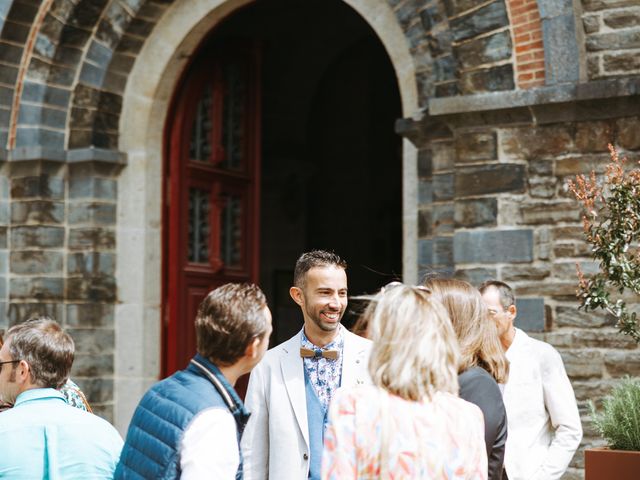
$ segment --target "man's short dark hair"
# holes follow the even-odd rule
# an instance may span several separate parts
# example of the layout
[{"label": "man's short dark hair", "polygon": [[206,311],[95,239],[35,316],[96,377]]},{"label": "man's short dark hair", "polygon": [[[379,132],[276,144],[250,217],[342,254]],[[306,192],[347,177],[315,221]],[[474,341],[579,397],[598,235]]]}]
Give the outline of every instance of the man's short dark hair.
[{"label": "man's short dark hair", "polygon": [[68,379],[73,362],[75,348],[73,340],[62,328],[57,322],[48,317],[43,316],[32,318],[9,329],[6,335],[5,341],[10,342],[9,350],[13,360],[23,360],[29,365],[31,380],[34,384],[46,388],[60,388]]},{"label": "man's short dark hair", "polygon": [[487,289],[491,287],[495,288],[498,292],[501,305],[505,310],[511,306],[511,305],[515,305],[515,296],[512,288],[507,284],[501,281],[492,279],[484,282],[480,285],[479,290],[483,295]]},{"label": "man's short dark hair", "polygon": [[313,251],[303,253],[298,259],[295,266],[294,275],[294,286],[300,288],[304,287],[306,273],[314,267],[334,266],[346,270],[347,266],[346,261],[342,259],[335,253],[322,250],[311,250]]},{"label": "man's short dark hair", "polygon": [[214,363],[224,366],[232,365],[245,354],[246,348],[254,339],[265,335],[268,330],[268,322],[263,309],[267,306],[266,298],[260,288],[253,284],[243,283],[230,283],[221,286],[211,291],[200,304],[195,322],[197,349],[198,353]]}]

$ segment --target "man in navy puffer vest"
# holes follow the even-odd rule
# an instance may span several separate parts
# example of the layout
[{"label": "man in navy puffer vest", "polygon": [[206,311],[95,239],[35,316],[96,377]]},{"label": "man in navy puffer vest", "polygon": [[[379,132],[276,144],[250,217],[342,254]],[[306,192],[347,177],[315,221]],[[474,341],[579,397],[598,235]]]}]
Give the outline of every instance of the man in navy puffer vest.
[{"label": "man in navy puffer vest", "polygon": [[272,329],[271,316],[263,293],[257,286],[249,284],[226,284],[210,292],[200,305],[195,323],[198,352],[185,369],[154,385],[143,397],[134,414],[115,475],[115,479],[176,479],[189,480],[207,478],[222,480],[243,479],[240,440],[249,415],[233,387],[238,378],[252,369],[264,355]]}]

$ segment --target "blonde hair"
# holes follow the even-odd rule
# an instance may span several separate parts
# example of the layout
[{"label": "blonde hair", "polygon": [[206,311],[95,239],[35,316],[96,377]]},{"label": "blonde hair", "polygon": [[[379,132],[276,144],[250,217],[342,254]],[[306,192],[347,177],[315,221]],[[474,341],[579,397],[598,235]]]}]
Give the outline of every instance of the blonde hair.
[{"label": "blonde hair", "polygon": [[497,328],[494,322],[489,319],[487,308],[483,301],[479,291],[465,281],[454,279],[433,278],[425,281],[425,286],[433,292],[433,296],[441,302],[447,310],[460,345],[461,353],[460,372],[474,366],[480,366],[489,372],[498,383],[506,383],[509,371],[509,365],[499,340]]},{"label": "blonde hair", "polygon": [[404,399],[416,401],[431,397],[437,391],[458,394],[458,383],[457,379],[459,356],[458,345],[445,309],[441,304],[433,299],[429,291],[423,287],[412,287],[397,283],[393,288],[383,289],[369,305],[363,316],[373,345],[369,363],[369,370],[374,384]]}]

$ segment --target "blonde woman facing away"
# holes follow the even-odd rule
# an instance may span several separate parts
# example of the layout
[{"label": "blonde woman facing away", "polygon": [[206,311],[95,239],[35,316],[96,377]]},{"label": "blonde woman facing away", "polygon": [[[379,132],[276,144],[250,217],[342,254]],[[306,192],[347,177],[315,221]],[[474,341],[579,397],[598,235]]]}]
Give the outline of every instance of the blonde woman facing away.
[{"label": "blonde woman facing away", "polygon": [[466,479],[483,480],[487,478],[487,464],[482,413],[477,407],[457,397],[458,389],[457,377],[460,354],[455,335],[445,309],[424,287],[412,287],[396,283],[388,286],[375,297],[364,313],[367,332],[373,343],[368,369],[374,385],[339,389],[331,403],[322,464],[322,480],[373,479]]},{"label": "blonde woman facing away", "polygon": [[433,296],[445,306],[457,337],[461,351],[458,380],[460,389],[459,394],[461,398],[477,405],[483,411],[485,428],[485,438],[488,460],[488,480],[500,480],[502,476],[505,447],[507,436],[507,418],[501,392],[498,385],[506,383],[509,370],[509,365],[500,343],[495,323],[489,319],[487,309],[478,290],[468,283],[457,279],[432,278],[424,285],[433,292]]}]

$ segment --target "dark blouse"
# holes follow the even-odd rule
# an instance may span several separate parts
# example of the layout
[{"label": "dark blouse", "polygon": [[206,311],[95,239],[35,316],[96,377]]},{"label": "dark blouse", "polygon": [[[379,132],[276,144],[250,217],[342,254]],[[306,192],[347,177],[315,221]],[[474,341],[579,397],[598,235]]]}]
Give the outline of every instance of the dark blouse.
[{"label": "dark blouse", "polygon": [[458,378],[460,388],[459,397],[476,405],[481,409],[484,416],[485,426],[485,438],[488,460],[488,480],[500,480],[502,476],[505,446],[507,437],[507,418],[501,392],[496,382],[490,374],[481,367],[472,367],[460,374]]}]

